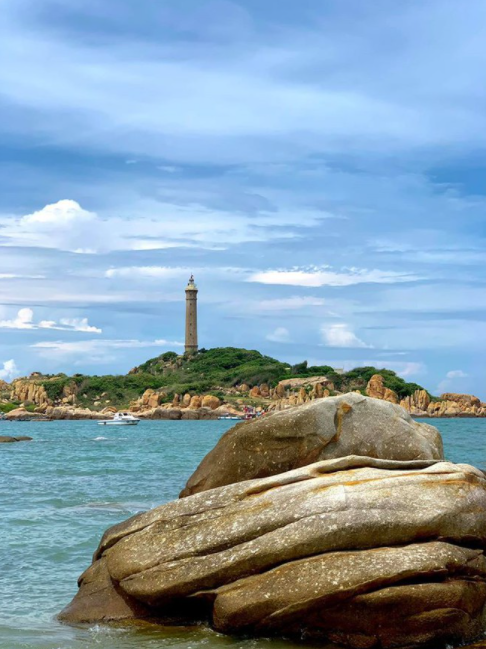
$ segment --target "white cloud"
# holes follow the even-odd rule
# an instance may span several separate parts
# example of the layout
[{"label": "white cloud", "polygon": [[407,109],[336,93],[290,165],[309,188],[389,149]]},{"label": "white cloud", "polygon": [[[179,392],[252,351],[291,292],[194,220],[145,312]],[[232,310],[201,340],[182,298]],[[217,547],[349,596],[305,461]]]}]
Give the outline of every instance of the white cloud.
[{"label": "white cloud", "polygon": [[[471,238],[460,238],[456,244],[452,245],[443,240],[449,236],[447,232],[421,230],[417,228],[407,233],[412,242],[404,241],[402,237],[399,241],[390,241],[379,239],[369,242],[370,248],[377,252],[401,257],[410,262],[439,265],[443,264],[472,265],[486,262],[486,252],[479,247],[474,247]],[[429,239],[433,239],[435,244],[432,248],[428,242]]]},{"label": "white cloud", "polygon": [[318,307],[326,305],[326,299],[310,296],[291,296],[293,297],[268,300],[263,300],[253,303],[251,307],[253,311],[271,312],[299,310],[308,307]]},{"label": "white cloud", "polygon": [[114,278],[137,279],[139,278],[148,279],[152,278],[155,279],[181,277],[189,274],[193,271],[187,268],[173,267],[147,266],[143,267],[139,266],[112,268],[107,270],[105,274],[106,278]]},{"label": "white cloud", "polygon": [[91,223],[97,218],[94,213],[84,210],[76,201],[70,200],[61,200],[56,203],[50,204],[39,210],[25,216],[20,221],[20,225],[41,226],[51,225],[54,228],[60,228],[69,227],[81,221]]},{"label": "white cloud", "polygon": [[311,287],[332,286],[348,286],[365,283],[375,283],[386,284],[415,281],[419,278],[412,273],[351,268],[340,271],[329,270],[330,267],[315,267],[310,269],[302,269],[298,268],[262,271],[253,274],[247,281],[275,285],[282,285]]},{"label": "white cloud", "polygon": [[[99,215],[84,209],[75,200],[61,200],[28,215],[17,218],[11,215],[0,216],[2,246],[40,247],[87,254],[100,253],[121,250],[158,250],[178,247],[187,248],[224,249],[227,245],[299,237],[295,227],[297,216],[293,209],[274,211],[259,211],[258,221],[243,213],[214,209],[195,203],[184,205],[168,202],[134,199],[134,203],[118,210],[117,215],[109,214]],[[334,216],[319,209],[298,214],[300,229],[316,226],[324,219]]]},{"label": "white cloud", "polygon": [[58,325],[54,322],[45,323],[41,322],[38,326],[48,325],[47,328],[51,328],[59,330],[72,330],[80,332],[93,333],[102,334],[102,329],[88,324],[88,318],[61,318]]},{"label": "white cloud", "polygon": [[19,372],[15,362],[13,359],[3,362],[3,366],[0,370],[0,379],[9,382],[18,376],[19,376]]},{"label": "white cloud", "polygon": [[163,166],[158,166],[157,168],[162,171],[172,174],[177,172],[179,169],[178,167],[167,165]]},{"label": "white cloud", "polygon": [[45,341],[36,343],[31,346],[40,356],[49,359],[55,358],[60,359],[81,357],[83,362],[87,360],[95,362],[102,362],[114,360],[113,352],[116,350],[129,349],[138,349],[156,347],[166,348],[183,347],[183,343],[175,341],[169,341],[162,339],[147,341],[132,339],[98,339],[94,340],[89,340],[73,342],[57,341]]},{"label": "white cloud", "polygon": [[[436,389],[436,393],[440,394],[448,392],[458,383],[457,379],[461,379],[468,378],[468,374],[462,370],[452,370],[447,372],[445,377],[438,385]],[[465,382],[459,381],[459,385]]]},{"label": "white cloud", "polygon": [[37,323],[34,320],[34,311],[30,308],[21,308],[14,319],[8,320],[0,320],[0,328],[13,329],[19,330],[22,329],[47,329],[101,334],[103,329],[90,325],[87,318],[61,318],[58,322],[51,320],[44,320]]},{"label": "white cloud", "polygon": [[[370,366],[375,367],[378,369],[383,368],[383,359],[370,358],[360,359],[349,359],[339,360],[333,359],[331,363],[329,359],[313,358],[308,361],[309,365],[330,365],[334,367],[338,367],[348,371],[357,367]],[[427,370],[426,366],[421,362],[417,361],[404,362],[392,361],[386,361],[386,368],[394,371],[403,378],[407,378],[412,376],[425,374]]]},{"label": "white cloud", "polygon": [[0,280],[9,279],[45,279],[45,276],[41,275],[23,275],[8,273],[0,273]]},{"label": "white cloud", "polygon": [[469,375],[462,370],[452,370],[448,372],[447,371],[446,377],[449,379],[461,378],[465,378]]},{"label": "white cloud", "polygon": [[344,348],[370,348],[373,346],[367,344],[356,336],[354,332],[350,330],[349,325],[342,323],[337,324],[325,325],[321,326],[321,332],[323,340],[326,346]]},{"label": "white cloud", "polygon": [[[406,378],[418,374],[422,374],[426,371],[423,363],[419,362],[409,362],[400,366],[400,364],[396,365],[400,369],[396,371],[403,377]],[[394,363],[386,363],[393,368]]]},{"label": "white cloud", "polygon": [[19,329],[31,329],[35,328],[33,321],[34,313],[32,309],[28,308],[23,308],[18,311],[17,315],[14,319],[10,320],[4,320],[0,321],[0,328]]},{"label": "white cloud", "polygon": [[266,339],[273,342],[277,342],[281,343],[290,342],[290,334],[287,328],[281,327],[277,327],[273,332],[269,333],[266,337]]}]

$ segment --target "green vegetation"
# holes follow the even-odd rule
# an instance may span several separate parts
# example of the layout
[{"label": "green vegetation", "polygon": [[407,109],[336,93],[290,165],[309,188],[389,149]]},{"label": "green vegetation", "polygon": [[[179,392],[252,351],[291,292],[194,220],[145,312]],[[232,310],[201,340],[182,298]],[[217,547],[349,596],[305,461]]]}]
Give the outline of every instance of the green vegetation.
[{"label": "green vegetation", "polygon": [[178,356],[171,351],[148,361],[135,370],[138,373],[146,373],[163,378],[163,385],[171,391],[176,385],[181,389],[187,384],[197,391],[206,392],[212,389],[232,387],[244,383],[250,386],[266,383],[274,387],[280,380],[318,376],[326,376],[338,391],[364,390],[371,377],[375,374],[383,375],[385,386],[395,391],[401,399],[419,389],[423,389],[419,384],[407,382],[392,371],[368,366],[354,369],[344,373],[338,373],[329,365],[311,366],[305,361],[292,366],[263,355],[257,351],[229,347],[201,350],[193,356]]},{"label": "green vegetation", "polygon": [[195,355],[174,356],[174,352],[169,352],[147,362],[135,369],[136,373],[148,373],[164,379],[163,385],[173,390],[177,386],[193,385],[193,390],[204,392],[214,389],[232,387],[245,383],[251,386],[266,383],[274,384],[289,374],[289,366],[255,350],[227,347],[207,350],[202,349]]},{"label": "green vegetation", "polygon": [[76,380],[75,378],[70,379],[64,375],[60,375],[42,383],[49,399],[53,401],[56,401],[60,399],[64,396],[63,393],[65,387],[69,384]]},{"label": "green vegetation", "polygon": [[[330,365],[310,366],[306,361],[290,366],[255,350],[226,347],[207,350],[203,349],[192,355],[179,355],[174,352],[168,352],[147,361],[126,375],[87,376],[79,374],[69,377],[63,374],[54,376],[39,376],[36,380],[43,385],[50,400],[57,403],[68,394],[76,393],[76,405],[92,407],[95,401],[100,401],[100,408],[109,404],[119,408],[126,407],[141,396],[146,389],[154,389],[165,393],[165,401],[172,400],[174,394],[213,394],[222,399],[238,399],[239,395],[228,395],[228,390],[244,383],[250,387],[267,383],[271,388],[281,380],[314,376],[324,376],[332,382],[336,391],[364,390],[371,376],[378,373],[383,376],[385,386],[393,390],[402,398],[422,387],[414,383],[408,383],[391,370],[368,367],[357,368],[345,373],[338,373]],[[12,404],[5,404],[2,411],[6,413]]]},{"label": "green vegetation", "polygon": [[422,390],[423,387],[413,382],[407,382],[393,371],[386,369],[377,369],[373,367],[355,368],[344,375],[345,381],[358,382],[365,387],[371,377],[375,374],[379,374],[384,378],[384,386],[396,392],[401,399],[412,394],[417,390]]},{"label": "green vegetation", "polygon": [[338,373],[331,367],[327,365],[323,366],[307,366],[307,361],[292,367],[293,376],[306,377],[323,375],[333,382],[336,390],[343,392],[354,390],[364,390],[371,377],[376,374],[380,374],[383,378],[385,387],[390,389],[397,393],[398,397],[401,399],[412,394],[417,390],[423,390],[422,386],[412,382],[407,382],[393,371],[388,369],[381,369],[371,366],[356,368],[344,373]]},{"label": "green vegetation", "polygon": [[8,403],[0,404],[0,412],[6,414],[19,407],[19,403],[10,402],[12,403]]}]

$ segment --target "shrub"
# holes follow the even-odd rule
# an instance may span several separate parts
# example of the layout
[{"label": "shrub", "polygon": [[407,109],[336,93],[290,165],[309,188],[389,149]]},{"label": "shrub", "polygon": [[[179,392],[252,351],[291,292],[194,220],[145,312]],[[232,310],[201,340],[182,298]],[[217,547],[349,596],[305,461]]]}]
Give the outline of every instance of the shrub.
[{"label": "shrub", "polygon": [[19,407],[20,404],[16,402],[17,403],[12,403],[0,404],[0,412],[6,414]]}]

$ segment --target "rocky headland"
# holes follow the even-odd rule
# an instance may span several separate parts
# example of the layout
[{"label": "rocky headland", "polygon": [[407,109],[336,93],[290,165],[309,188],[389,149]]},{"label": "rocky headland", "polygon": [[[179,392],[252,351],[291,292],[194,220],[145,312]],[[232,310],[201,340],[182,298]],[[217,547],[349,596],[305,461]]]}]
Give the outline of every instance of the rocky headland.
[{"label": "rocky headland", "polygon": [[302,638],[359,649],[414,647],[442,647],[474,641],[485,631],[486,579],[486,481],[483,472],[469,465],[456,465],[444,460],[440,434],[431,425],[415,422],[399,405],[353,393],[315,401],[254,422],[239,424],[225,434],[188,481],[182,498],[133,517],[105,531],[90,567],[80,576],[78,593],[59,616],[65,623],[133,623],[143,620],[163,625],[206,623],[221,633]]},{"label": "rocky headland", "polygon": [[55,419],[95,419],[112,416],[115,411],[129,410],[144,419],[214,419],[222,415],[243,415],[247,405],[257,412],[277,412],[351,391],[399,405],[415,417],[486,417],[486,405],[475,396],[449,393],[434,398],[421,386],[405,381],[389,370],[366,367],[344,372],[336,370],[329,366],[308,367],[306,362],[290,366],[256,352],[233,348],[202,350],[196,355],[182,356],[168,352],[132,370],[125,376],[45,376],[39,373],[8,383],[0,382],[0,410],[11,420],[32,418]]}]

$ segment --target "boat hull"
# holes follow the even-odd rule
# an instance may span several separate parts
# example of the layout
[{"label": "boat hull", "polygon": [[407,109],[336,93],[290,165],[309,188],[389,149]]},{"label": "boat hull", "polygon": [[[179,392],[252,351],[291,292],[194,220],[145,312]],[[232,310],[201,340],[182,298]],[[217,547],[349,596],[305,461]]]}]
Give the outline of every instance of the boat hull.
[{"label": "boat hull", "polygon": [[99,420],[98,425],[107,426],[105,425],[116,426],[133,426],[138,425],[139,421],[100,421]]}]

